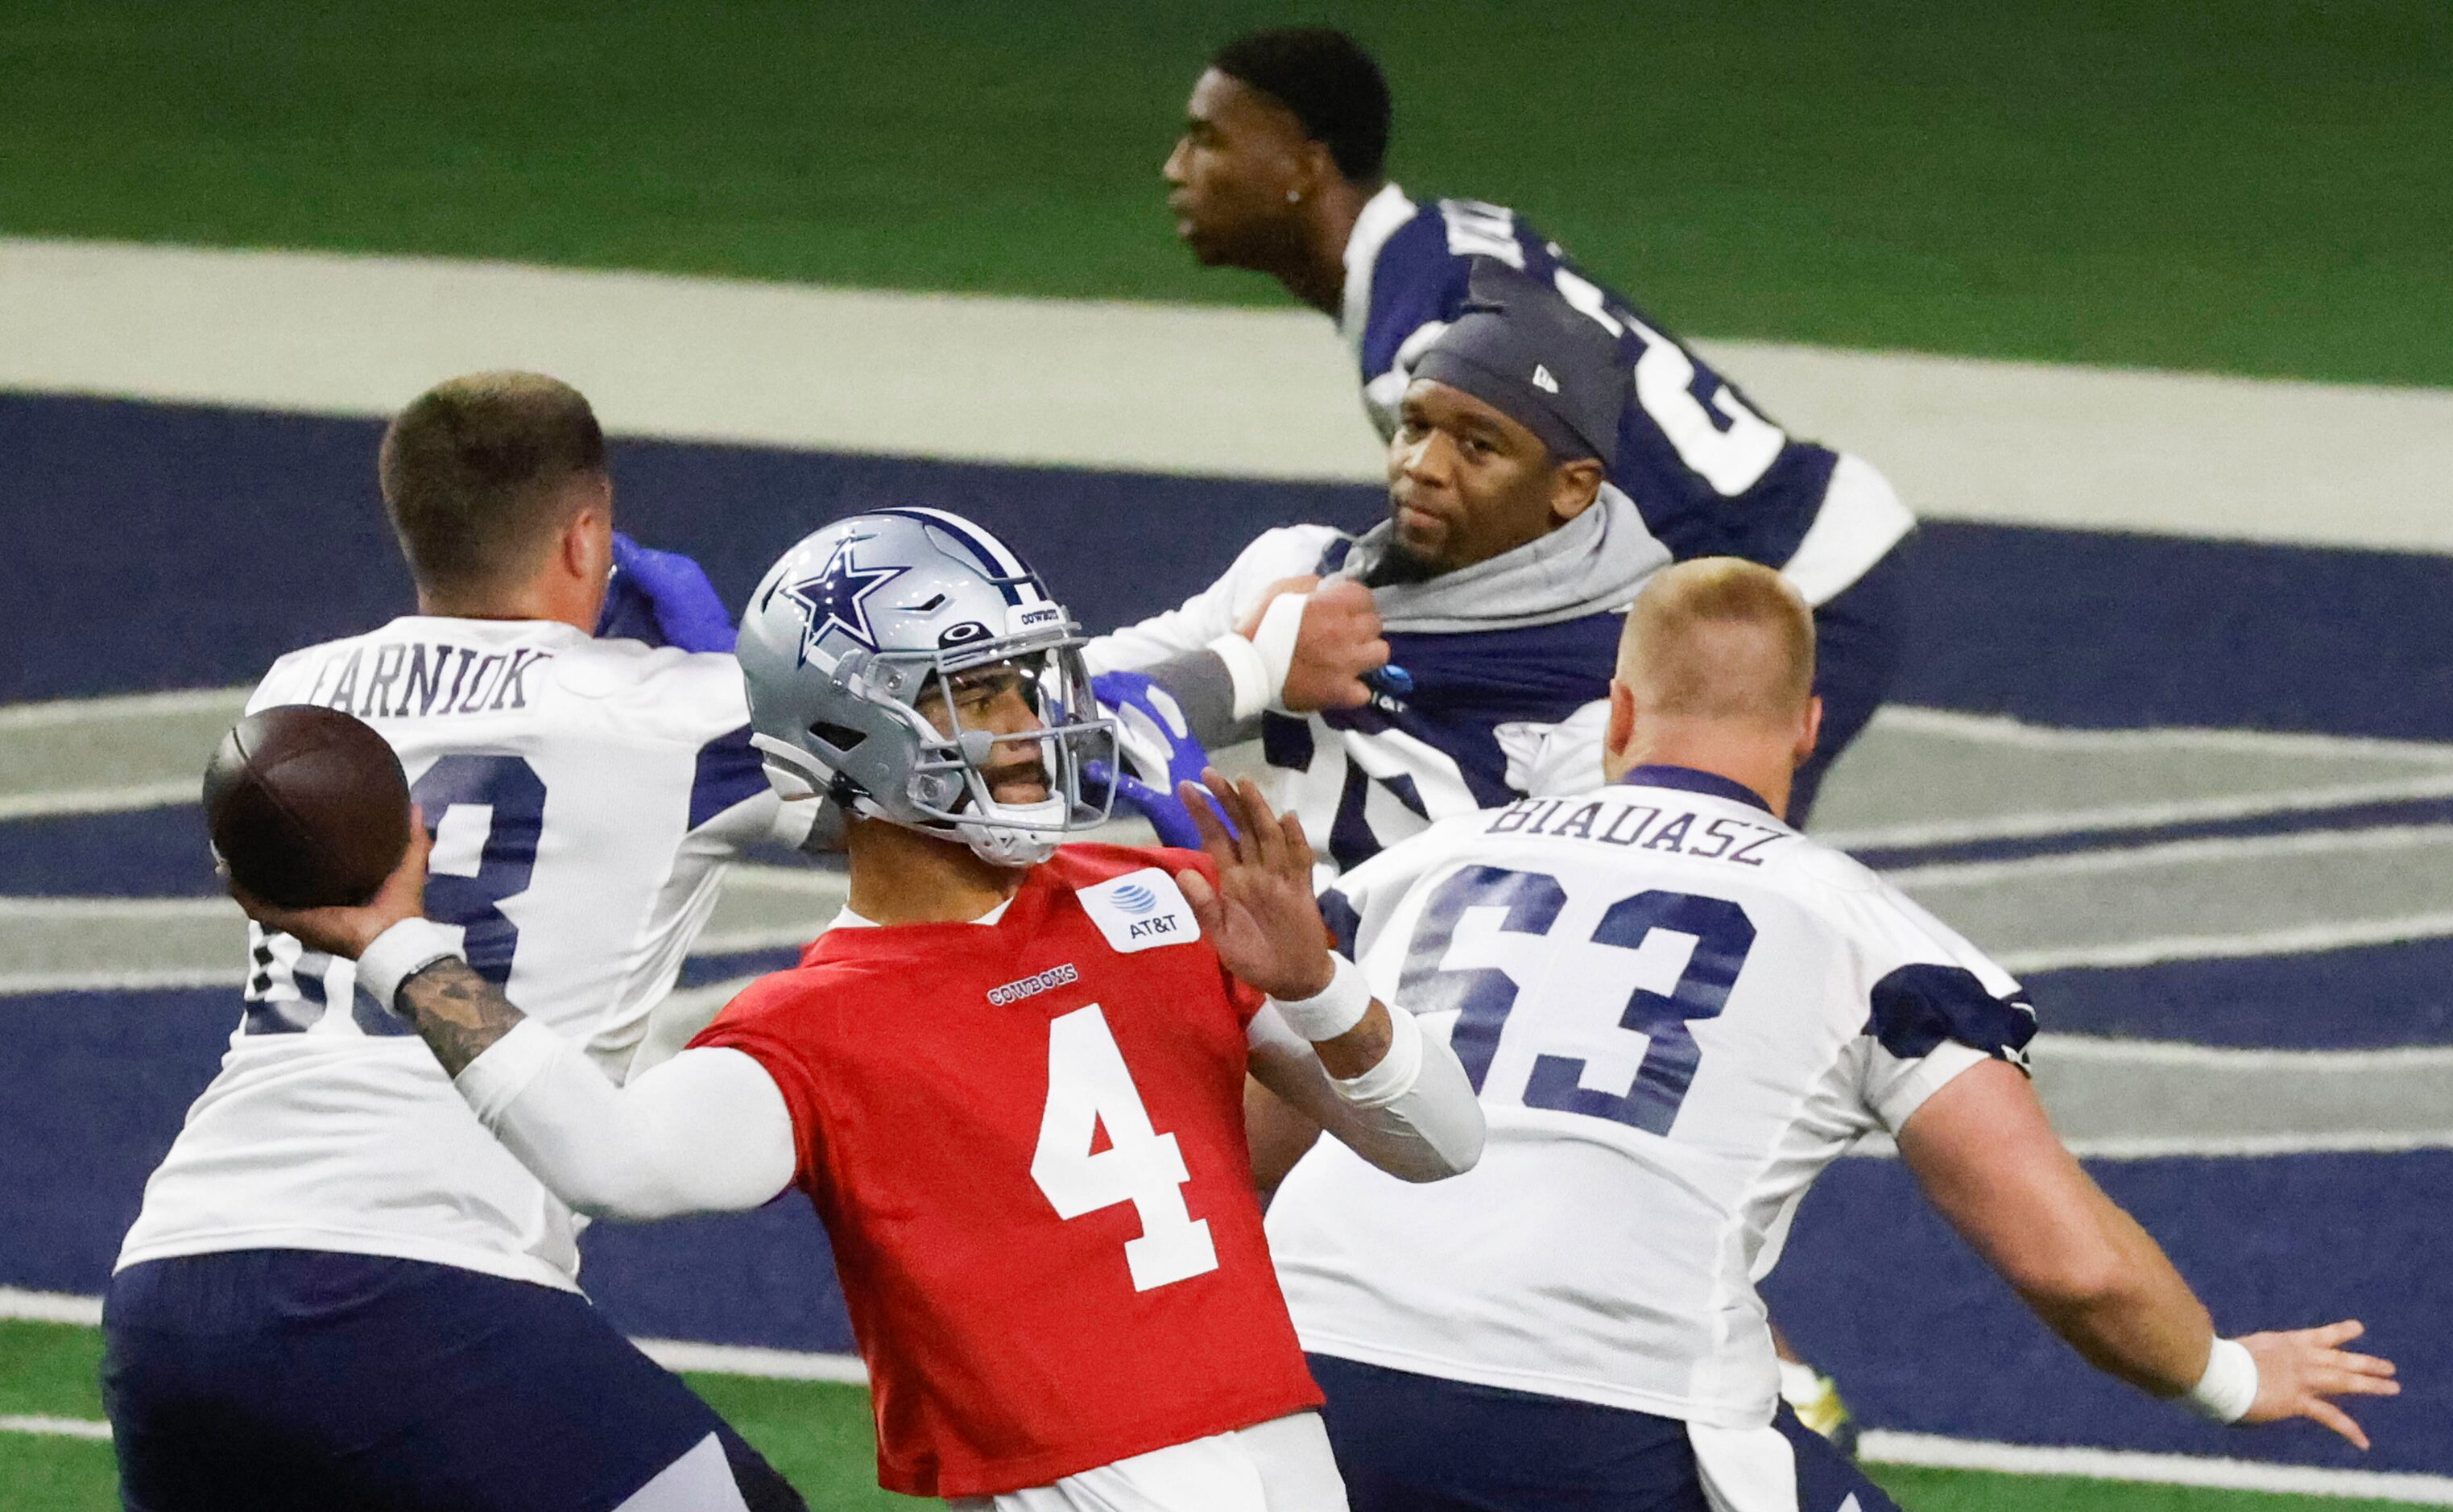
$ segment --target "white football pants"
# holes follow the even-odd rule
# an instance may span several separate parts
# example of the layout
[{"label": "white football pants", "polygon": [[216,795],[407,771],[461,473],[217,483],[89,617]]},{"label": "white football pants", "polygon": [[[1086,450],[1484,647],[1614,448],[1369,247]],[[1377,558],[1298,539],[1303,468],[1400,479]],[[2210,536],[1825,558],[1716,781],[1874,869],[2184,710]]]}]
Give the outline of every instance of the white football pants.
[{"label": "white football pants", "polygon": [[952,1512],[1346,1512],[1346,1497],[1321,1418],[1316,1412],[1302,1412],[1239,1430],[1170,1446],[1066,1477],[1053,1484],[996,1495],[950,1500]]}]

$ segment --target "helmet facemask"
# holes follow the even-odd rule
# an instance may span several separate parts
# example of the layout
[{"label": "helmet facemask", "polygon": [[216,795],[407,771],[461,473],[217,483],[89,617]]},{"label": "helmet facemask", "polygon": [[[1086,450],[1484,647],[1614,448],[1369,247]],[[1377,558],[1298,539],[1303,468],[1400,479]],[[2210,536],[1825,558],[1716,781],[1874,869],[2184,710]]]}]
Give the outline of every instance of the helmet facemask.
[{"label": "helmet facemask", "polygon": [[[1114,720],[1099,713],[1077,636],[1067,634],[1025,649],[1004,640],[911,658],[925,667],[913,702],[894,705],[909,718],[922,747],[907,786],[914,827],[950,832],[985,860],[1011,867],[1045,862],[1065,836],[1096,827],[1107,821],[1113,797],[1105,784],[1092,801],[1085,768],[1091,761],[1112,766],[1117,756]],[[1045,796],[1022,802],[1001,801],[992,789],[1035,761]],[[978,726],[1010,712],[1017,699],[1038,726],[1007,734]]]}]

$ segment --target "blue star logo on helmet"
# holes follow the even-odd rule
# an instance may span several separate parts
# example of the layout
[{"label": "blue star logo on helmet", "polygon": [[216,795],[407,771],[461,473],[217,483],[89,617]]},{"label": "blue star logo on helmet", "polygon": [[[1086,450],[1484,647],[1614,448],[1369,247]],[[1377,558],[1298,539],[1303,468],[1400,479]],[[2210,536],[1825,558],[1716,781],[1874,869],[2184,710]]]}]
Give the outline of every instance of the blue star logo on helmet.
[{"label": "blue star logo on helmet", "polygon": [[879,647],[867,611],[866,600],[885,585],[903,574],[905,567],[864,568],[854,559],[855,539],[838,543],[819,574],[786,586],[785,594],[807,610],[808,622],[800,658],[806,663],[809,649],[819,644],[829,629],[839,628],[861,646],[874,652]]}]

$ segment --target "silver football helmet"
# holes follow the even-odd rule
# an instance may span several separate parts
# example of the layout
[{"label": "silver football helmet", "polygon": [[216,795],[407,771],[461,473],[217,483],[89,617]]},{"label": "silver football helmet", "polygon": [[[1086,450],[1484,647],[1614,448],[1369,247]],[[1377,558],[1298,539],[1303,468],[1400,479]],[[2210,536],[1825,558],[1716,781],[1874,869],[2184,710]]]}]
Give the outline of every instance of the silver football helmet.
[{"label": "silver football helmet", "polygon": [[[987,862],[1020,867],[1045,861],[1064,836],[1105,823],[1113,795],[1103,782],[1097,801],[1087,797],[1086,764],[1115,762],[1116,727],[1093,700],[1078,627],[1025,562],[988,532],[950,512],[898,507],[848,517],[806,536],[772,567],[748,602],[736,651],[747,680],[754,740],[772,784],[788,797],[827,796],[847,811],[962,841]],[[999,803],[992,783],[1036,759],[1047,796],[1025,803]],[[1009,693],[1020,697],[1029,722],[989,712]],[[1002,716],[1007,731],[965,726]]]}]

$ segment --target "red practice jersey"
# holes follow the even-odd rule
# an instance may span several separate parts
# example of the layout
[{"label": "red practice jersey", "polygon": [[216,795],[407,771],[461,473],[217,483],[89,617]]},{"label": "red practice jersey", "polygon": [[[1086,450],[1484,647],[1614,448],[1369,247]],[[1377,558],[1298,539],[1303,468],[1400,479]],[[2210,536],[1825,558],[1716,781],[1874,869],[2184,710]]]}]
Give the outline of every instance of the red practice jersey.
[{"label": "red practice jersey", "polygon": [[1215,870],[1198,852],[1078,845],[1033,869],[998,923],[834,929],[808,947],[799,967],[764,978],[732,1002],[696,1043],[746,1051],[772,1074],[793,1117],[800,1184],[824,1219],[872,1389],[882,1485],[904,1494],[951,1497],[1008,1491],[1320,1404],[1275,1279],[1251,1175],[1242,1114],[1247,1024],[1263,999],[1225,972],[1172,879],[1185,869]]}]

